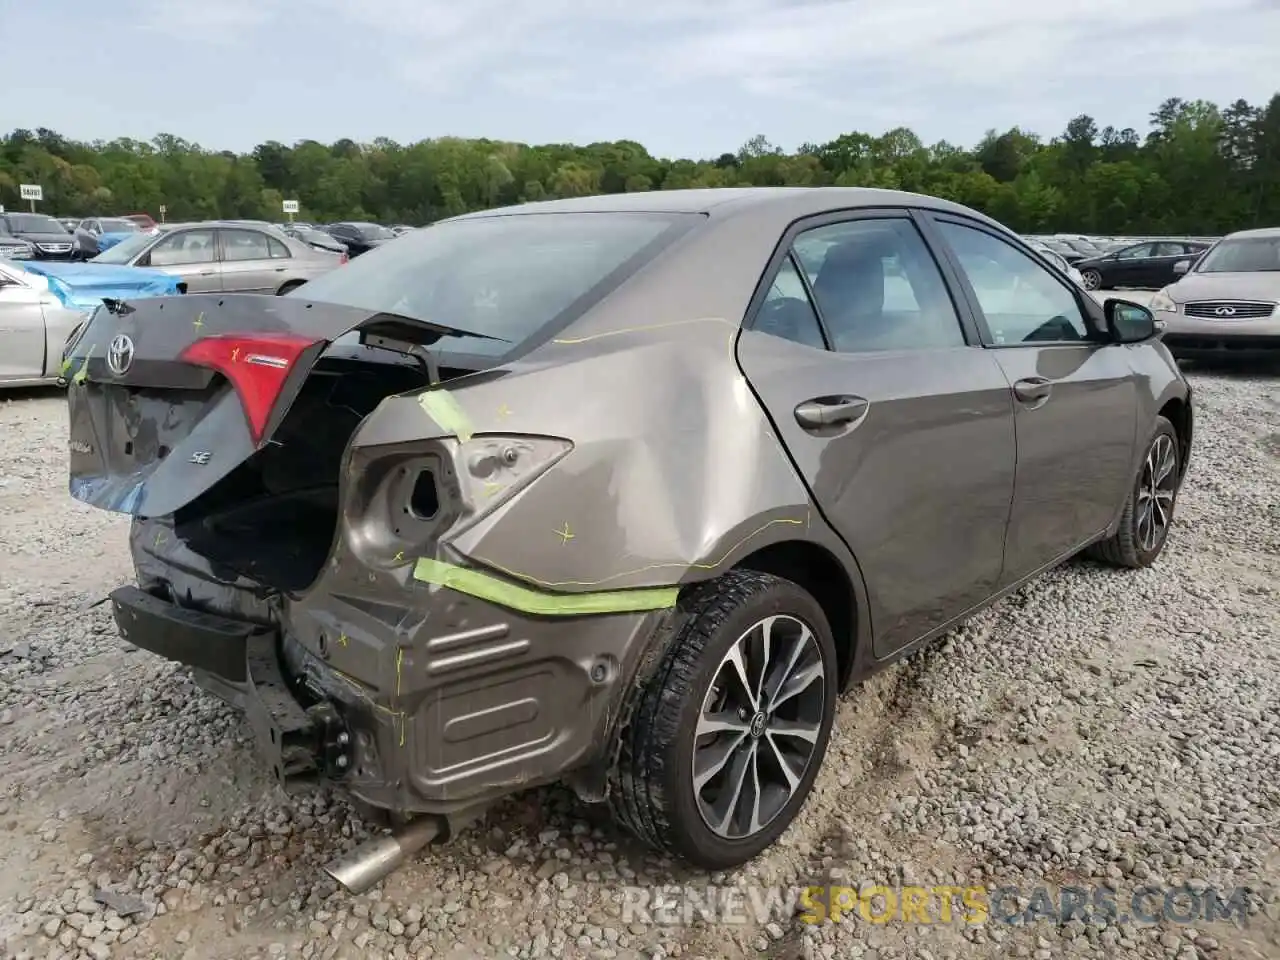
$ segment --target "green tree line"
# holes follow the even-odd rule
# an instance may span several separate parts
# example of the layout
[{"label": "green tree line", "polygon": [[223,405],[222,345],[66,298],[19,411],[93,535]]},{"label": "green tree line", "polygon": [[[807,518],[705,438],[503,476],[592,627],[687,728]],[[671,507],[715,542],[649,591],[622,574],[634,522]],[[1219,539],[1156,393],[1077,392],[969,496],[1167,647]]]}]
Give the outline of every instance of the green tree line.
[{"label": "green tree line", "polygon": [[1240,100],[1224,108],[1203,100],[1168,99],[1152,113],[1147,132],[1103,126],[1087,114],[1072,119],[1061,134],[1048,140],[1020,128],[989,132],[972,150],[941,142],[926,146],[910,129],[898,128],[878,136],[856,132],[788,153],[758,135],[735,152],[704,160],[656,158],[637,142],[529,145],[484,139],[438,138],[405,145],[382,138],[366,145],[346,139],[327,145],[309,139],[290,146],[271,140],[244,154],[212,150],[164,133],[149,143],[130,139],[81,143],[47,129],[19,129],[0,139],[0,200],[9,210],[24,209],[18,184],[35,182],[44,188],[39,210],[64,217],[146,212],[158,218],[162,204],[170,221],[221,217],[280,219],[282,199],[298,199],[302,218],[323,221],[356,219],[420,225],[463,212],[548,198],[693,187],[838,185],[896,188],[943,197],[974,207],[1023,232],[1079,231],[1103,234],[1217,234],[1253,226],[1280,225],[1280,92],[1262,107]]}]

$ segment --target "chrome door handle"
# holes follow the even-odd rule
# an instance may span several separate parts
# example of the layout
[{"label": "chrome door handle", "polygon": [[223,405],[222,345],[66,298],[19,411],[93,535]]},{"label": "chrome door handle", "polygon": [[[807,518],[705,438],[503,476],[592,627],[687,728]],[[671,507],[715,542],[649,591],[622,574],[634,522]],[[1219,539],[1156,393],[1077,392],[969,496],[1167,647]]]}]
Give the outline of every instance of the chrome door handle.
[{"label": "chrome door handle", "polygon": [[795,407],[794,416],[800,426],[810,430],[850,423],[860,420],[869,409],[869,400],[855,396],[830,396],[815,398],[804,402]]},{"label": "chrome door handle", "polygon": [[1052,392],[1053,384],[1049,379],[1038,377],[1020,379],[1013,384],[1013,392],[1019,401],[1030,404],[1039,402],[1048,399]]}]

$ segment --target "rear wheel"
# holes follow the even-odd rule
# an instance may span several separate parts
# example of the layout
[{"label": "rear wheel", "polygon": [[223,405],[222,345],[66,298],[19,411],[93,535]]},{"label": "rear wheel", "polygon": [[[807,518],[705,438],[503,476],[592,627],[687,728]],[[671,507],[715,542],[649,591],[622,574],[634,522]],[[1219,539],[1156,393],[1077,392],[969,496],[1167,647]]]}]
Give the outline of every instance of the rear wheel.
[{"label": "rear wheel", "polygon": [[1124,509],[1119,527],[1114,536],[1091,546],[1087,552],[1092,558],[1117,566],[1136,568],[1148,566],[1155,561],[1164,548],[1173,519],[1173,513],[1181,475],[1177,433],[1168,419],[1157,416],[1156,425]]},{"label": "rear wheel", "polygon": [[1087,290],[1092,291],[1098,290],[1102,288],[1102,277],[1099,271],[1090,269],[1082,271],[1081,275],[1083,284]]},{"label": "rear wheel", "polygon": [[715,580],[688,588],[679,605],[687,620],[650,679],[636,692],[633,716],[621,732],[618,755],[610,774],[610,804],[614,819],[644,842],[708,870],[739,866],[771,845],[794,820],[810,791],[826,750],[835,713],[837,669],[834,644],[823,610],[809,594],[788,580],[762,573],[735,569]]}]

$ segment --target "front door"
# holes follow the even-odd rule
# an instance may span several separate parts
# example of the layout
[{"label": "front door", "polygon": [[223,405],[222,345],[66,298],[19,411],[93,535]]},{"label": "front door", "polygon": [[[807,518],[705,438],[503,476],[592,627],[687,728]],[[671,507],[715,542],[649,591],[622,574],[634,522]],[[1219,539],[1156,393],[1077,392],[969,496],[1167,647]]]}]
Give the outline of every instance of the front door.
[{"label": "front door", "polygon": [[856,555],[867,588],[876,656],[884,657],[988,598],[998,583],[1015,468],[1014,411],[1008,384],[995,360],[963,326],[939,270],[916,226],[905,214],[877,214],[825,222],[792,232],[790,249],[773,267],[773,280],[739,339],[738,358],[824,517]]},{"label": "front door", "polygon": [[222,291],[217,253],[215,229],[201,227],[174,231],[166,235],[139,261],[139,265],[155,267],[180,277],[187,285],[189,294],[216,292]]},{"label": "front door", "polygon": [[979,224],[939,216],[933,221],[947,248],[997,360],[1012,387],[1016,411],[1017,477],[1007,536],[1003,584],[1011,583],[1070,553],[1109,525],[1130,487],[1137,414],[1137,386],[1124,348],[1107,344],[1088,324],[1080,292],[1007,240]]}]

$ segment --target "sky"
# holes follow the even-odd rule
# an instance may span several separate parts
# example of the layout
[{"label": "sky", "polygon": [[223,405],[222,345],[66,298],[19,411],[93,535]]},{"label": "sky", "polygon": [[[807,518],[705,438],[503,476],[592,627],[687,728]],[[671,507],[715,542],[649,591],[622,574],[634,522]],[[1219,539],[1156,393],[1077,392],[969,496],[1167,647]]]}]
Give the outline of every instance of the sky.
[{"label": "sky", "polygon": [[250,150],[258,142],[390,138],[403,143],[448,135],[538,143],[637,140],[659,156],[711,157],[736,149],[757,133],[788,150],[855,130],[874,133],[908,125],[928,144],[941,140],[972,147],[987,130],[1017,126],[1052,138],[1077,114],[1146,132],[1150,112],[1166,97],[1261,103],[1280,90],[1280,0],[627,0],[0,0],[9,91],[0,113],[1,127],[47,127],[83,140],[174,134],[212,149]]}]

